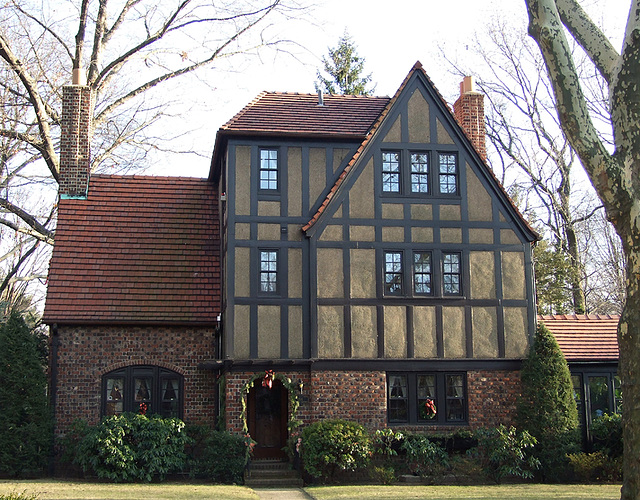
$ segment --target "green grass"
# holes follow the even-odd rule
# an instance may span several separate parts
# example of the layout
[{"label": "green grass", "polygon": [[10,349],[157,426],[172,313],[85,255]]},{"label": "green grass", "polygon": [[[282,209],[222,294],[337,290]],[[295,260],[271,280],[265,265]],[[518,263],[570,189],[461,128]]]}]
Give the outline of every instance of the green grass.
[{"label": "green grass", "polygon": [[172,499],[181,500],[211,499],[222,500],[257,500],[258,496],[251,489],[239,486],[224,486],[183,482],[179,483],[165,482],[157,484],[116,484],[108,483],[43,480],[11,481],[4,480],[0,482],[0,495],[18,494],[35,495],[40,500],[126,500],[130,499],[141,500],[168,500]]},{"label": "green grass", "polygon": [[440,500],[454,500],[458,499],[473,500],[546,500],[550,499],[575,500],[615,500],[620,498],[620,485],[551,485],[527,484],[523,485],[476,486],[343,486],[309,487],[304,490],[316,500],[354,500],[367,499],[390,500],[398,499],[407,500],[417,499]]}]

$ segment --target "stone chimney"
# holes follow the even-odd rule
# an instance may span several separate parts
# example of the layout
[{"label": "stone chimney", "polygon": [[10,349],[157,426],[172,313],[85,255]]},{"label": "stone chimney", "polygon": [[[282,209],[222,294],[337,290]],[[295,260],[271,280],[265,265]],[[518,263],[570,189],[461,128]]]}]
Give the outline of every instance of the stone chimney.
[{"label": "stone chimney", "polygon": [[61,199],[86,199],[87,195],[90,172],[90,145],[92,130],[93,94],[90,87],[80,84],[79,72],[74,70],[73,85],[63,87],[63,95],[61,125],[60,158],[59,187],[59,195]]},{"label": "stone chimney", "polygon": [[474,81],[472,76],[466,76],[460,84],[460,96],[454,104],[454,114],[456,119],[468,136],[476,150],[483,160],[486,160],[486,153],[485,136],[486,132],[484,118],[484,97],[481,93],[474,91]]}]

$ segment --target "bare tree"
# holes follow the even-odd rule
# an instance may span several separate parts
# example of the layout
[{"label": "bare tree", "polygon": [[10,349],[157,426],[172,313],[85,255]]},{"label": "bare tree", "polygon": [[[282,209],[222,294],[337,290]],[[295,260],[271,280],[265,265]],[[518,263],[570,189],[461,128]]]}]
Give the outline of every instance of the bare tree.
[{"label": "bare tree", "polygon": [[[207,67],[228,68],[237,58],[250,54],[258,55],[265,50],[287,50],[273,26],[303,11],[296,0],[225,0],[218,2],[203,0],[116,0],[36,2],[29,0],[9,0],[0,7],[0,95],[3,99],[0,109],[0,225],[12,229],[25,252],[37,242],[52,244],[55,234],[55,190],[59,175],[59,136],[61,87],[71,82],[71,72],[93,90],[96,102],[93,119],[92,170],[115,172],[146,166],[145,159],[149,152],[163,147],[162,138],[155,135],[152,125],[170,112],[167,96],[158,91],[169,82]],[[18,278],[18,269],[27,264],[27,260],[5,260],[0,276]],[[49,199],[34,206],[32,196],[23,196],[26,190],[48,190]],[[10,252],[14,245],[5,243],[0,252]]]},{"label": "bare tree", "polygon": [[[603,32],[590,18],[576,0],[526,0],[529,22],[529,33],[539,45],[553,89],[558,115],[564,132],[579,158],[604,205],[607,215],[620,237],[627,263],[626,284],[626,300],[619,325],[618,336],[620,352],[619,373],[621,377],[624,404],[623,419],[624,454],[622,499],[640,499],[640,356],[640,0],[632,0],[621,50],[617,51]],[[587,100],[567,34],[574,38],[590,59],[597,71],[607,83],[610,108],[610,124],[613,131],[614,148],[613,153],[599,132]]]}]

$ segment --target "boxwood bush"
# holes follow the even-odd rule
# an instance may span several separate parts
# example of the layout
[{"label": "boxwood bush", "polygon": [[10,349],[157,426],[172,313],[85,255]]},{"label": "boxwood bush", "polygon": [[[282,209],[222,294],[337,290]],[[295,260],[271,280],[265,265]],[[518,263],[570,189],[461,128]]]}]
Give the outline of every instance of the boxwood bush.
[{"label": "boxwood bush", "polygon": [[303,463],[306,471],[314,477],[327,481],[332,481],[339,470],[347,470],[352,471],[367,466],[372,452],[372,448],[370,438],[365,428],[361,425],[356,423],[338,419],[329,419],[316,422],[303,429],[301,446]]}]

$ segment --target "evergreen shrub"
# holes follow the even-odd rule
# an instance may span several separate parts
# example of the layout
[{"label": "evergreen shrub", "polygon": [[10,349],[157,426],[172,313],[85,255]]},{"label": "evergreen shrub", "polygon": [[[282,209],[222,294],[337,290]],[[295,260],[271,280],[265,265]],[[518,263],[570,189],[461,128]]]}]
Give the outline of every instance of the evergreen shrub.
[{"label": "evergreen shrub", "polygon": [[232,434],[226,431],[217,431],[204,426],[187,426],[187,433],[191,439],[188,450],[189,473],[191,477],[210,480],[217,483],[232,484],[242,484],[243,476],[249,457],[250,449],[250,443],[246,437]]},{"label": "evergreen shrub", "polygon": [[2,427],[0,434],[0,473],[12,476],[30,475],[42,473],[47,466],[50,457],[53,437],[53,425],[47,395],[46,361],[42,351],[42,343],[35,333],[29,328],[21,316],[14,312],[9,317],[7,321],[0,325],[0,420]]}]

